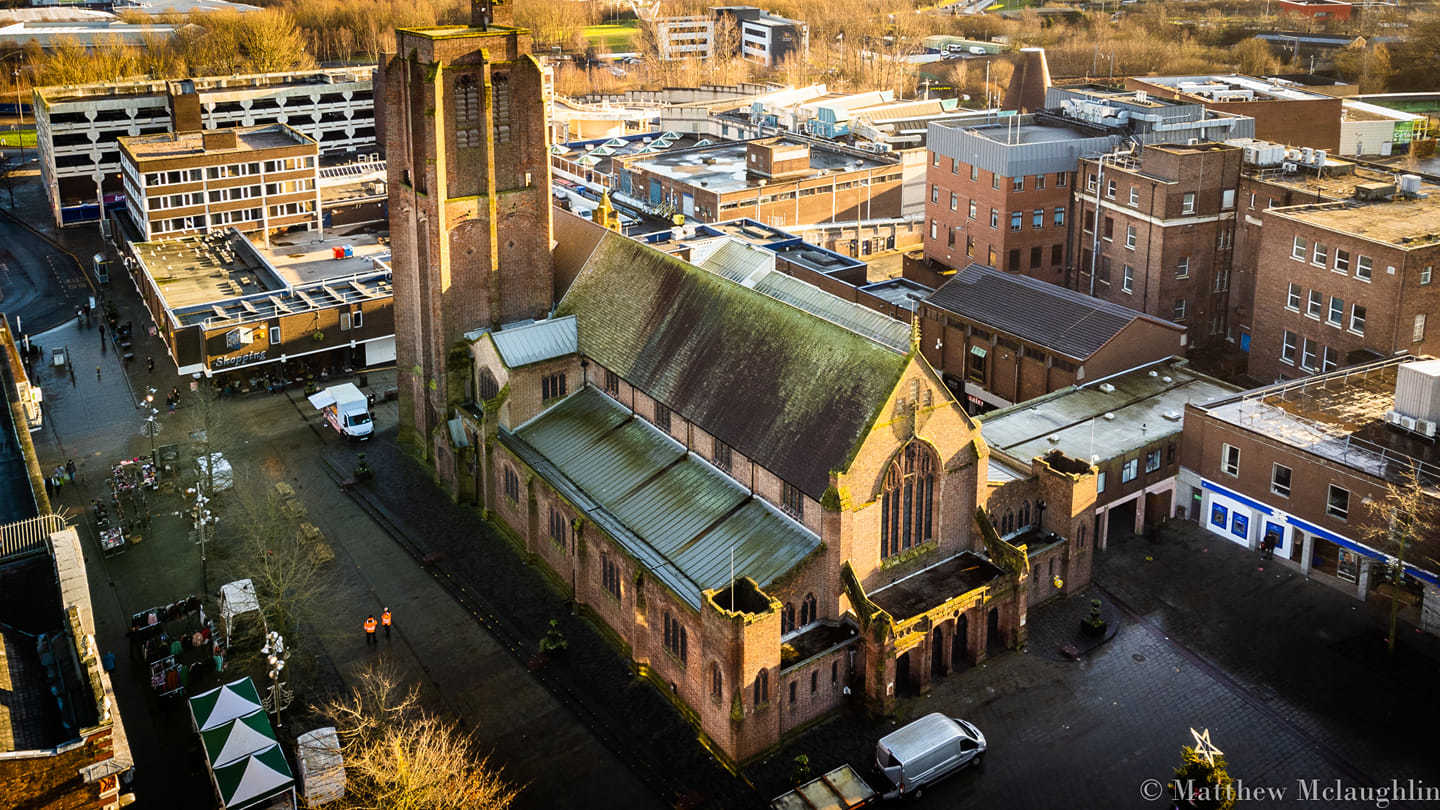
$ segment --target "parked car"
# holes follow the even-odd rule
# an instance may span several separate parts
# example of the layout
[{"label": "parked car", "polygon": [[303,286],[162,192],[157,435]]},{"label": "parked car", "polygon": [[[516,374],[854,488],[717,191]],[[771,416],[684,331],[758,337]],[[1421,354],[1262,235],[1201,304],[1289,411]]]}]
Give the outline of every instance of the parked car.
[{"label": "parked car", "polygon": [[876,767],[889,783],[883,794],[887,797],[919,797],[923,790],[968,764],[981,762],[987,748],[986,738],[973,724],[938,713],[931,713],[879,739],[876,750]]}]

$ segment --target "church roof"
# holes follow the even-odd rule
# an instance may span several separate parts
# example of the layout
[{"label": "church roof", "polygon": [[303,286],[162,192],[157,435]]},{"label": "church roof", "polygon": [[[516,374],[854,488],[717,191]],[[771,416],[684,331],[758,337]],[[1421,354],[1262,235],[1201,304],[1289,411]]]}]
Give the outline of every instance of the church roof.
[{"label": "church roof", "polygon": [[587,386],[512,432],[500,431],[500,441],[619,543],[656,578],[699,610],[702,591],[728,586],[734,576],[750,576],[763,588],[785,574],[819,546],[820,538],[690,452],[685,447],[592,386]]},{"label": "church roof", "polygon": [[507,325],[497,331],[484,329],[466,333],[466,339],[476,340],[485,335],[489,334],[505,366],[513,369],[541,361],[574,354],[577,349],[576,321],[570,317]]},{"label": "church roof", "polygon": [[577,316],[580,351],[811,497],[819,500],[828,486],[830,470],[844,470],[896,384],[909,359],[844,328],[635,241],[609,233],[596,248],[559,305],[557,314]]}]

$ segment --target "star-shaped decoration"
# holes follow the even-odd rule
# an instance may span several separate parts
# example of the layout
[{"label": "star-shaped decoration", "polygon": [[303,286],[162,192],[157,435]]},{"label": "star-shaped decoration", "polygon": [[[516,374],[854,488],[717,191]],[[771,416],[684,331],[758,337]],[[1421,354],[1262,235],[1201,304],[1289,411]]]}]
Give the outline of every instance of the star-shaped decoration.
[{"label": "star-shaped decoration", "polygon": [[1214,757],[1218,755],[1223,755],[1223,752],[1213,745],[1210,739],[1210,733],[1208,728],[1203,731],[1197,731],[1192,728],[1190,730],[1195,740],[1195,751],[1198,756],[1203,757],[1210,766],[1214,766]]}]

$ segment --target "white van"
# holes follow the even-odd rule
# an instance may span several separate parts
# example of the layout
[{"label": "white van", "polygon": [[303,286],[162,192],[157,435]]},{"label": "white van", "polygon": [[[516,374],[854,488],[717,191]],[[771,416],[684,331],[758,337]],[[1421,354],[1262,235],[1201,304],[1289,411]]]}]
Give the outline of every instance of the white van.
[{"label": "white van", "polygon": [[368,439],[373,431],[373,421],[368,408],[368,398],[353,384],[347,383],[329,387],[309,397],[309,402],[320,411],[331,427],[343,436],[363,440]]},{"label": "white van", "polygon": [[918,797],[923,789],[970,763],[980,763],[987,748],[985,737],[973,724],[933,712],[881,738],[876,748],[876,766],[889,783],[885,798]]}]

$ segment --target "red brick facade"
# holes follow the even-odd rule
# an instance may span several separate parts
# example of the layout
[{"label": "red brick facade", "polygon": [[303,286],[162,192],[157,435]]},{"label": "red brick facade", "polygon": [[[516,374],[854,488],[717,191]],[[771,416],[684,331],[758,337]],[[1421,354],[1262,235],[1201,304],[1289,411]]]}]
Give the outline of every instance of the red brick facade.
[{"label": "red brick facade", "polygon": [[977,262],[1011,272],[1021,273],[1052,283],[1064,284],[1070,238],[1070,204],[1074,172],[1004,177],[932,151],[929,155],[926,179],[924,250],[926,258],[955,269]]},{"label": "red brick facade", "polygon": [[443,424],[465,394],[451,378],[450,356],[467,330],[544,315],[554,299],[551,247],[550,169],[546,147],[546,83],[541,67],[530,53],[531,36],[524,30],[496,26],[486,30],[451,27],[397,30],[398,55],[389,57],[381,72],[384,99],[396,316],[396,343],[402,438],[436,461],[436,470],[453,470],[453,451]]},{"label": "red brick facade", "polygon": [[[1030,595],[1023,553],[1001,543],[1018,567],[979,591],[951,594],[928,612],[899,623],[865,627],[866,613],[853,599],[964,552],[987,547],[974,515],[991,497],[1045,502],[1043,525],[1066,539],[1041,554],[1047,577],[1053,557],[1067,593],[1088,583],[1092,543],[1087,542],[1095,479],[1088,464],[1062,458],[1034,461],[1032,474],[1006,485],[998,497],[986,479],[988,451],[975,425],[951,399],[933,370],[920,358],[913,358],[847,470],[832,474],[833,503],[804,499],[799,520],[822,541],[817,551],[764,590],[742,584],[732,612],[729,590],[705,592],[699,612],[648,574],[623,547],[533,471],[497,437],[496,431],[525,422],[549,404],[540,400],[541,377],[564,371],[569,391],[592,384],[654,426],[655,400],[592,362],[572,356],[507,370],[489,340],[472,344],[477,374],[490,374],[501,393],[484,405],[485,415],[466,413],[464,420],[480,449],[481,484],[472,493],[614,636],[620,647],[665,691],[727,758],[742,762],[768,751],[788,732],[844,704],[846,687],[881,709],[893,705],[903,657],[910,678],[898,687],[928,688],[932,672],[948,673],[957,657],[980,661],[992,647],[990,612],[1001,646],[1022,642],[1025,606],[1056,592],[1048,578],[1038,595]],[[883,560],[880,545],[882,483],[902,448],[916,440],[938,455],[934,538],[907,553]],[[776,507],[783,507],[780,478],[734,450],[727,474]],[[667,433],[704,458],[715,458],[715,440],[699,425],[672,411]],[[686,628],[689,644],[683,661],[663,646],[663,628],[671,620]],[[804,655],[791,655],[791,643],[803,645],[811,632],[834,639]],[[784,625],[798,615],[794,634]]]},{"label": "red brick facade", "polygon": [[[1433,268],[1440,263],[1440,244],[1402,245],[1359,237],[1334,228],[1305,222],[1305,215],[1281,209],[1259,212],[1263,222],[1257,252],[1254,317],[1248,367],[1250,376],[1263,380],[1296,377],[1398,353],[1433,354],[1440,350],[1440,323],[1434,322],[1440,312],[1440,282],[1432,280]],[[1376,217],[1385,217],[1388,203],[1376,203],[1367,209]]]},{"label": "red brick facade", "polygon": [[[1093,295],[1187,326],[1190,345],[1225,336],[1233,252],[1235,195],[1241,168],[1241,148],[1217,144],[1146,146],[1138,157],[1105,162],[1102,172],[1094,160],[1081,161],[1082,187],[1075,192],[1079,231],[1077,279],[1080,290],[1089,292],[1092,265],[1095,273]],[[1101,203],[1098,240],[1094,231],[1097,190]],[[1092,262],[1092,251],[1098,247],[1097,260]]]}]

